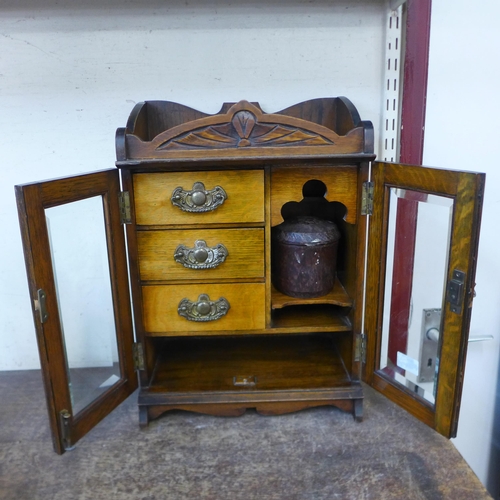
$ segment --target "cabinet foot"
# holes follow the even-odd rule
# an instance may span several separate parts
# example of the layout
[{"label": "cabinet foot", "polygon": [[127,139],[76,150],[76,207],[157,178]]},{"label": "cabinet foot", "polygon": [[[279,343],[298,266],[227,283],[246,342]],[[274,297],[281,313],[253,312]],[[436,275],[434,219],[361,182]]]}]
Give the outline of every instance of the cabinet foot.
[{"label": "cabinet foot", "polygon": [[354,417],[357,422],[361,422],[363,419],[363,399],[357,399],[355,400],[354,401]]},{"label": "cabinet foot", "polygon": [[139,408],[139,424],[140,428],[147,428],[149,424],[149,416],[148,407],[146,406],[142,406],[140,407]]}]

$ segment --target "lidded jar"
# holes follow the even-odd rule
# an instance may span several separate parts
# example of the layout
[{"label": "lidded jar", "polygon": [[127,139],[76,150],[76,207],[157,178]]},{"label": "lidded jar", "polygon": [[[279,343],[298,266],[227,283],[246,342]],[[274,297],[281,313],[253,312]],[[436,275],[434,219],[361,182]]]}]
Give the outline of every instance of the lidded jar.
[{"label": "lidded jar", "polygon": [[310,216],[298,216],[287,219],[279,225],[272,228],[272,280],[276,289],[289,296],[300,298],[309,298],[318,297],[328,294],[333,288],[335,280],[338,244],[340,233],[334,222]]}]

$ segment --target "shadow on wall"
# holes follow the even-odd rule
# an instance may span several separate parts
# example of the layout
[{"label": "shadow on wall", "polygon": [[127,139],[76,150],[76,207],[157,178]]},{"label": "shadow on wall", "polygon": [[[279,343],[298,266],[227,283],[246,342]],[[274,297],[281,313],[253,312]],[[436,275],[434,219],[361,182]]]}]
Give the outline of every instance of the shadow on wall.
[{"label": "shadow on wall", "polygon": [[493,419],[493,426],[488,475],[486,487],[494,499],[500,499],[500,363],[499,366],[497,375],[496,398]]}]

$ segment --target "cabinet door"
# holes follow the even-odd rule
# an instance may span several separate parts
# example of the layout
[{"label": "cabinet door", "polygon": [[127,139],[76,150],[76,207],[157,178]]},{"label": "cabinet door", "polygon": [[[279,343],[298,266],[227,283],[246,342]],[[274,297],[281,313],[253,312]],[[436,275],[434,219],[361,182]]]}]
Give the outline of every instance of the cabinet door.
[{"label": "cabinet door", "polygon": [[365,323],[367,338],[366,381],[375,388],[446,437],[452,437],[456,435],[474,288],[474,281],[485,174],[442,170],[416,166],[380,163],[374,163],[372,169],[374,207],[369,232]]},{"label": "cabinet door", "polygon": [[86,433],[138,387],[132,355],[133,335],[123,229],[120,223],[118,170],[113,169],[90,174],[31,184],[15,186],[30,292],[54,447],[57,453],[61,453],[70,448]]}]

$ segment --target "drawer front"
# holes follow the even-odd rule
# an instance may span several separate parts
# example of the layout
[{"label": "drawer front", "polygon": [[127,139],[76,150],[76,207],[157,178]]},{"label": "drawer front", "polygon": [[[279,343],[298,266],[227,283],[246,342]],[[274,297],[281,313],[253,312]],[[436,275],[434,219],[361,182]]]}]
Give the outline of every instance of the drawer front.
[{"label": "drawer front", "polygon": [[[228,330],[252,330],[265,328],[265,284],[206,284],[184,285],[143,286],[144,327],[147,333],[200,332],[207,333]],[[187,319],[179,314],[178,309],[179,305],[183,299],[188,299],[193,305],[208,301],[203,297],[199,296],[204,294],[208,295],[210,301],[215,302],[225,299],[229,305],[227,313],[218,319],[207,321],[195,321]],[[206,310],[205,305],[201,303],[200,307],[187,305],[187,309],[194,310],[198,309],[202,316]],[[219,308],[216,304],[211,309],[218,310],[228,308],[219,301]]]},{"label": "drawer front", "polygon": [[221,229],[207,230],[196,229],[187,230],[139,231],[137,235],[140,275],[142,281],[196,279],[220,279],[255,278],[264,277],[264,229]]},{"label": "drawer front", "polygon": [[[213,171],[134,174],[134,189],[136,224],[141,225],[172,225],[226,223],[252,223],[264,221],[264,173],[260,170],[244,171]],[[173,195],[177,202],[182,208],[172,202]],[[199,186],[195,183],[203,183],[204,190]],[[225,194],[221,196],[220,186]],[[186,204],[181,199],[187,199]]]}]

